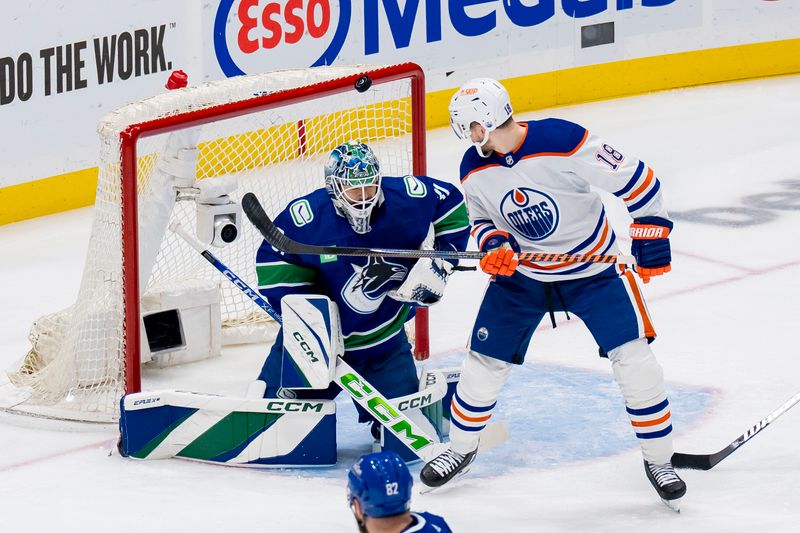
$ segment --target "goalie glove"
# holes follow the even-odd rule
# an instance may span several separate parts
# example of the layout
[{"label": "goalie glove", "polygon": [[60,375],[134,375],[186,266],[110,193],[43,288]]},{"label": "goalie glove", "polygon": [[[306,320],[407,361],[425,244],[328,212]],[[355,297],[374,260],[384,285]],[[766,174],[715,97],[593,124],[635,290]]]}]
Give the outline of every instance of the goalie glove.
[{"label": "goalie glove", "polygon": [[416,304],[422,306],[429,306],[439,302],[442,297],[448,279],[454,268],[452,264],[446,260],[435,258],[421,258],[410,271],[402,284],[395,290],[389,292],[388,296],[398,301]]},{"label": "goalie glove", "polygon": [[651,276],[661,275],[670,271],[671,255],[669,236],[673,226],[672,221],[656,216],[636,218],[630,228],[630,235],[632,240],[631,253],[636,260],[637,265],[636,270],[643,282],[648,283]]}]

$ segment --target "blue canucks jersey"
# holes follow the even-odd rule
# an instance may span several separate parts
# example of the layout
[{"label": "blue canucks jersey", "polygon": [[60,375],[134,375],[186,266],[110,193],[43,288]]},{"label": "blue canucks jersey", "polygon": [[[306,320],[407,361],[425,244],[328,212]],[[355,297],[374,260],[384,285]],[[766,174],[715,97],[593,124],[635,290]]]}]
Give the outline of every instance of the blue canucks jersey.
[{"label": "blue canucks jersey", "polygon": [[401,533],[451,533],[452,531],[446,522],[443,517],[426,512],[412,512],[411,516],[414,521],[412,524],[403,529]]},{"label": "blue canucks jersey", "polygon": [[[326,295],[336,302],[340,313],[346,354],[352,357],[366,357],[387,352],[404,341],[403,324],[413,316],[413,307],[387,297],[387,293],[401,284],[415,263],[413,259],[290,254],[278,252],[264,241],[257,252],[256,265],[259,292],[280,312],[280,300],[284,295],[302,293]],[[319,189],[290,203],[273,221],[291,239],[303,243],[316,245],[408,249],[419,249],[433,224],[435,235],[435,246],[440,249],[464,250],[468,241],[469,221],[462,194],[450,184],[424,176],[384,177],[381,184],[384,200],[372,210],[371,231],[363,235],[355,233],[346,219],[338,214],[325,189]]]}]

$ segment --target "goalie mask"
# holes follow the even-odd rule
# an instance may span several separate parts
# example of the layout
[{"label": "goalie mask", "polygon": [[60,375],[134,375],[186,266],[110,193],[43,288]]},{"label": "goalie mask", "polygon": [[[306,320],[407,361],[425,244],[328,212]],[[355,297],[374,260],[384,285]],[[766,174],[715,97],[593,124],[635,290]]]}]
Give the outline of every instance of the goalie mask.
[{"label": "goalie mask", "polygon": [[355,232],[359,234],[368,233],[371,229],[370,220],[373,209],[381,203],[383,197],[380,185],[381,181],[381,173],[379,161],[370,147],[365,144],[352,141],[336,147],[332,152],[325,167],[325,182],[327,191],[338,213],[345,217]]},{"label": "goalie mask", "polygon": [[482,157],[488,157],[481,149],[488,142],[489,133],[501,125],[512,116],[512,109],[508,92],[498,81],[488,78],[477,78],[467,82],[452,97],[449,105],[450,121],[452,129],[461,140],[471,140],[471,123],[476,122],[486,129],[482,141],[473,143]]}]

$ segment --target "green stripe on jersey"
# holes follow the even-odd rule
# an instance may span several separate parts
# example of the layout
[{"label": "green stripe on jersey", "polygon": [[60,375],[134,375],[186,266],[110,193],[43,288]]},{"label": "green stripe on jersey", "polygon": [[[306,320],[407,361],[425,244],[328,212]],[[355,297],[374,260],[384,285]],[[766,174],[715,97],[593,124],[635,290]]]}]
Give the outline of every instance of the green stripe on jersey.
[{"label": "green stripe on jersey", "polygon": [[466,206],[463,200],[461,203],[440,219],[434,222],[434,229],[436,234],[449,233],[469,227],[469,220]]},{"label": "green stripe on jersey", "polygon": [[404,305],[393,318],[374,329],[368,332],[362,333],[353,333],[347,336],[344,341],[346,351],[354,349],[364,348],[376,345],[400,331],[403,327],[410,311],[410,307]]},{"label": "green stripe on jersey", "polygon": [[282,262],[271,263],[256,265],[256,271],[258,279],[258,286],[262,288],[280,284],[312,283],[315,279],[315,271],[309,268]]}]

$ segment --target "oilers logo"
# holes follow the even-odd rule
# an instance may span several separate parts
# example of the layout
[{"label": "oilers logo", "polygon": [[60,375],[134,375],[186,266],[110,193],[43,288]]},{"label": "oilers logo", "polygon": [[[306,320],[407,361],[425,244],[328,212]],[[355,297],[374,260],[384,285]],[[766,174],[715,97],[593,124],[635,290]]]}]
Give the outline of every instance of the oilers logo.
[{"label": "oilers logo", "polygon": [[514,188],[503,197],[500,206],[500,210],[504,218],[515,231],[516,235],[523,236],[532,241],[540,241],[553,234],[559,223],[559,213],[558,208],[553,198],[548,195],[530,188]]}]

